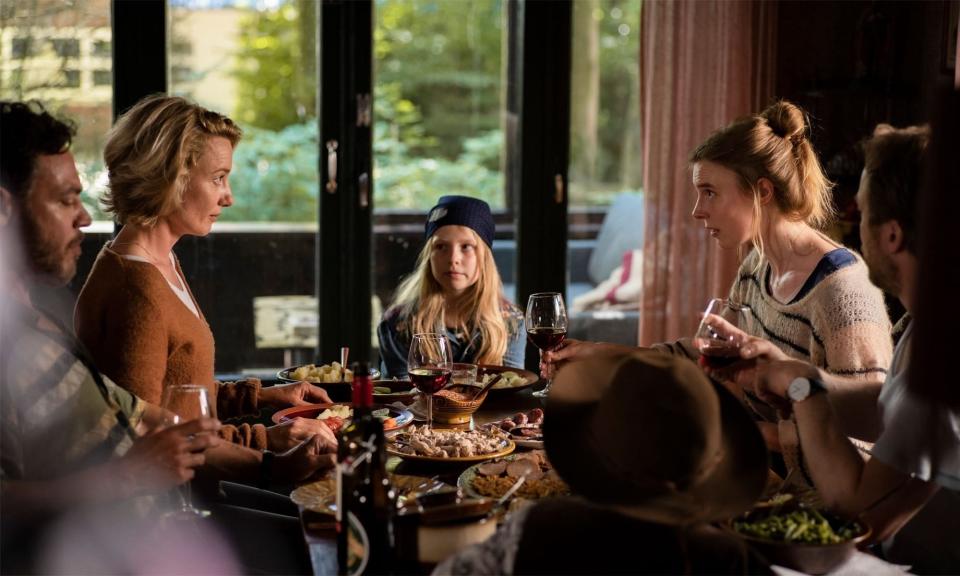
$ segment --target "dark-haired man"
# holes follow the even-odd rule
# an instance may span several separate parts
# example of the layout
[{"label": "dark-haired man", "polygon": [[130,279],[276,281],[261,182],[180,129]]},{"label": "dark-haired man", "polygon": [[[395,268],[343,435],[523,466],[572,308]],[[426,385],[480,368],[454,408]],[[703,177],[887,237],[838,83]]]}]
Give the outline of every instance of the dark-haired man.
[{"label": "dark-haired man", "polygon": [[148,434],[140,434],[160,423],[162,414],[100,375],[57,314],[47,311],[53,295],[74,276],[83,233],[79,230],[91,221],[80,200],[81,185],[70,146],[74,130],[35,104],[0,102],[0,269],[0,434],[0,486],[3,502],[2,528],[4,573],[33,570],[30,546],[36,545],[36,535],[51,519],[77,507],[128,502],[132,511],[156,504],[139,498],[159,494],[194,477],[194,468],[204,463],[206,448],[216,443],[217,420],[203,419]]},{"label": "dark-haired man", "polygon": [[[882,124],[865,144],[866,162],[857,199],[862,215],[860,227],[863,255],[875,285],[897,296],[908,311],[889,372],[881,392],[832,386],[830,376],[806,363],[794,361],[759,362],[755,384],[759,397],[793,412],[811,478],[826,503],[852,516],[863,512],[892,562],[911,564],[916,572],[960,572],[960,414],[956,409],[932,403],[913,391],[907,378],[912,332],[909,313],[914,308],[918,277],[916,210],[928,140],[928,129],[916,127],[898,130]],[[751,338],[743,347],[743,357],[761,357],[773,353],[770,342]],[[871,457],[865,463],[846,436],[875,442]]]}]

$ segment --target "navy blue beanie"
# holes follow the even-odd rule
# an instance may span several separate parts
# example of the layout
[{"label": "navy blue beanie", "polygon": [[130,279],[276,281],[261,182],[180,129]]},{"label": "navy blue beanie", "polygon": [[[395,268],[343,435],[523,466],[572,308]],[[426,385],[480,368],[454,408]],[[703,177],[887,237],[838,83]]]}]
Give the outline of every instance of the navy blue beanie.
[{"label": "navy blue beanie", "polygon": [[485,243],[492,247],[495,229],[493,217],[489,205],[484,201],[473,197],[451,195],[441,197],[436,205],[429,211],[425,228],[425,237],[430,238],[439,228],[449,225],[459,225],[468,227],[475,231]]}]

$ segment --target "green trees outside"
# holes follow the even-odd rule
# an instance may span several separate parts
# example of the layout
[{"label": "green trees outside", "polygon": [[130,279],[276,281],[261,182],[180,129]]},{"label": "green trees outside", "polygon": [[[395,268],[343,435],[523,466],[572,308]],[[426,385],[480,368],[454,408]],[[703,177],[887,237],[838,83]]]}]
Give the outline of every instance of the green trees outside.
[{"label": "green trees outside", "polygon": [[[494,207],[504,207],[503,134],[505,87],[505,0],[375,0],[374,184],[376,210],[425,210],[442,194],[459,193],[485,198]],[[287,0],[274,9],[252,11],[241,21],[234,75],[239,96],[235,115],[247,133],[235,156],[235,169],[231,180],[236,202],[227,219],[237,221],[313,221],[316,217],[318,140],[316,114],[315,1]],[[578,0],[575,4],[571,178],[573,204],[604,204],[619,191],[640,189],[640,165],[638,107],[639,0]]]}]

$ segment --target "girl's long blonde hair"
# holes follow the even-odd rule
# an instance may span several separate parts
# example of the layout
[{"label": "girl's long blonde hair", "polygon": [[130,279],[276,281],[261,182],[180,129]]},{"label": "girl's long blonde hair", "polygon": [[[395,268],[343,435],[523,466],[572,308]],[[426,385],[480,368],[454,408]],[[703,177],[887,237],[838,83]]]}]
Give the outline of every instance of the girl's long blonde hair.
[{"label": "girl's long blonde hair", "polygon": [[[480,333],[481,345],[475,359],[476,364],[501,364],[507,349],[508,332],[502,309],[502,283],[490,247],[470,228],[478,253],[478,280],[451,304],[461,321],[456,329],[470,336],[478,329]],[[446,302],[442,287],[432,274],[430,260],[436,237],[431,236],[419,254],[415,270],[401,282],[397,289],[394,304],[401,314],[409,317],[411,334],[426,332],[444,332],[445,326]]]}]

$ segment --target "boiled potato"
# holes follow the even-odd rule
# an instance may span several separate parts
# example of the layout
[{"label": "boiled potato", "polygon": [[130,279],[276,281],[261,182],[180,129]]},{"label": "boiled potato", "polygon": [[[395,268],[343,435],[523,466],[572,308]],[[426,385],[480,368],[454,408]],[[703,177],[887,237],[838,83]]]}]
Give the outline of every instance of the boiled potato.
[{"label": "boiled potato", "polygon": [[343,367],[337,362],[333,362],[332,364],[319,366],[311,364],[301,366],[290,372],[291,378],[316,383],[338,383],[342,381],[352,382],[353,376],[353,372]]}]

